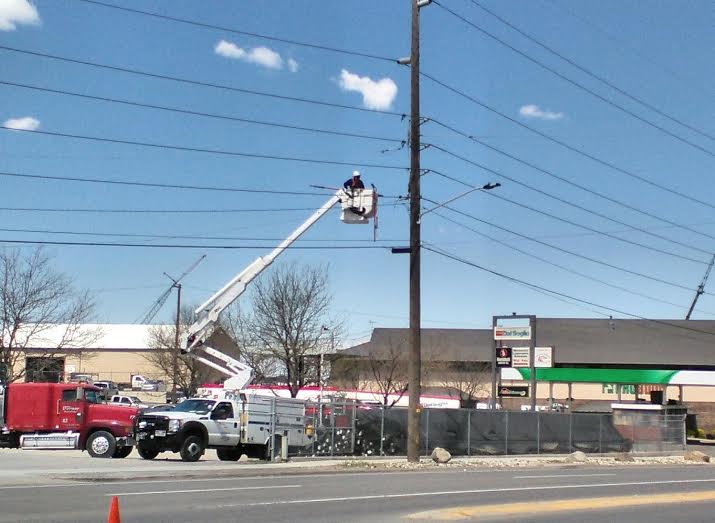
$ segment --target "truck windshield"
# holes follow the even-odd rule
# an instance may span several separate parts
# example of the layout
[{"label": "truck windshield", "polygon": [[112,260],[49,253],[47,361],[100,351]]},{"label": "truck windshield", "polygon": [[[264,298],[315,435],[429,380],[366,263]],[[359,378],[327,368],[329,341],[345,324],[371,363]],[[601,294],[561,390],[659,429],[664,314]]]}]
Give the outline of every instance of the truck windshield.
[{"label": "truck windshield", "polygon": [[211,410],[215,403],[215,402],[210,400],[196,399],[188,399],[177,405],[173,410],[176,412],[189,412],[197,414],[207,414]]}]

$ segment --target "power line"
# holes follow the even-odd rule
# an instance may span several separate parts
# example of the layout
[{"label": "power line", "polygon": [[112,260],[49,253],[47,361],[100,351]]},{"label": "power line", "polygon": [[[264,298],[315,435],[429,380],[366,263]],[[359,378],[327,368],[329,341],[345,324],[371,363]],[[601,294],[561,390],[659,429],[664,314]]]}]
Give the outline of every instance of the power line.
[{"label": "power line", "polygon": [[[430,121],[454,133],[470,140],[515,161],[553,178],[584,191],[592,195],[638,213],[668,224],[710,239],[715,239],[715,236],[705,233],[662,217],[654,213],[649,212],[612,197],[603,194],[597,191],[572,181],[549,170],[540,167],[515,155],[500,149],[488,143],[478,139],[452,126],[431,118]],[[663,187],[662,189],[675,194],[673,191]]]},{"label": "power line", "polygon": [[[500,225],[484,220],[473,215],[445,205],[444,208],[469,219],[482,223],[516,236],[524,239],[550,248],[581,259],[619,271],[653,281],[676,288],[690,292],[692,291],[692,287],[676,283],[629,269],[578,253],[512,230]],[[432,203],[438,203],[433,201],[424,199]],[[707,293],[707,294],[715,296],[715,294]]]},{"label": "power line", "polygon": [[662,190],[666,191],[683,198],[710,208],[715,209],[715,204],[694,197],[665,186],[616,165],[575,147],[537,129],[525,124],[514,118],[492,107],[480,100],[452,86],[433,76],[421,71],[421,75],[451,92],[470,101],[475,104],[541,137],[566,149],[620,173]]},{"label": "power line", "polygon": [[[145,248],[199,249],[240,250],[266,250],[266,245],[207,245],[185,244],[153,244],[131,243],[89,242],[34,240],[22,240],[0,239],[0,243],[13,244],[79,246],[106,247]],[[379,249],[384,250],[391,248],[387,246],[357,245],[312,246],[297,245],[291,245],[288,249],[295,250],[374,250]]]},{"label": "power line", "polygon": [[[435,211],[436,215],[449,222],[468,230],[477,235],[529,257],[537,260],[567,272],[592,281],[630,294],[675,307],[681,309],[687,309],[687,307],[677,303],[665,300],[625,287],[595,277],[585,273],[580,272],[571,268],[557,263],[510,244],[506,242],[482,232],[467,225]],[[699,310],[698,312],[715,316],[715,313]]]},{"label": "power line", "polygon": [[[530,206],[490,192],[490,195],[499,199],[548,217],[567,224],[628,244],[640,247],[644,249],[695,263],[707,265],[708,262],[700,260],[654,247],[631,240],[625,239],[606,231],[602,231],[579,223]],[[431,169],[428,171],[471,188],[478,187],[452,176],[446,175],[439,171]],[[616,220],[610,220],[627,226],[650,235],[659,236],[644,229],[638,228]],[[605,216],[576,205],[574,206],[585,211],[610,219]],[[710,252],[684,244],[687,247],[708,254],[713,254]],[[553,198],[564,203],[571,204],[566,200],[555,197]],[[680,243],[664,237],[662,238],[675,243]],[[541,193],[549,195],[537,189],[532,189]]]},{"label": "power line", "polygon": [[662,110],[618,87],[608,80],[588,69],[580,65],[573,60],[565,56],[514,25],[504,18],[475,0],[470,0],[472,4],[494,17],[535,44],[553,54],[589,76],[601,82],[622,95],[634,101],[660,115],[702,136],[711,140],[715,140],[714,136],[662,111]]},{"label": "power line", "polygon": [[125,73],[151,78],[172,81],[192,85],[266,97],[287,101],[298,102],[334,108],[400,117],[405,118],[406,114],[392,111],[372,109],[299,97],[241,88],[229,85],[213,83],[157,73],[153,73],[141,70],[105,64],[34,51],[0,45],[1,50],[69,63]]},{"label": "power line", "polygon": [[287,161],[329,165],[356,166],[372,168],[399,170],[408,170],[404,167],[390,165],[340,161],[281,156],[214,149],[180,146],[168,144],[162,144],[100,137],[38,130],[16,129],[0,125],[0,129],[8,131],[43,135],[73,139],[146,147],[150,148],[219,155],[235,156],[240,157]]},{"label": "power line", "polygon": [[686,78],[672,69],[658,62],[641,52],[628,42],[615,36],[615,35],[597,24],[579,15],[574,11],[552,0],[545,0],[558,9],[583,23],[613,42],[621,46],[630,48],[631,52],[639,58],[660,69],[672,77],[680,81],[684,85],[697,90],[711,99],[713,92],[704,91],[696,82]]},{"label": "power line", "polygon": [[[0,207],[0,211],[13,212],[38,212],[61,213],[93,213],[116,214],[221,214],[244,213],[262,213],[310,211],[315,211],[315,207],[287,208],[256,208],[234,209],[114,209],[92,208],[63,208],[29,207]],[[389,203],[382,206],[396,206],[401,205],[401,203]]]},{"label": "power line", "polygon": [[220,30],[226,32],[294,45],[353,56],[361,57],[391,62],[396,62],[395,58],[387,57],[369,53],[294,40],[287,39],[270,35],[255,33],[197,21],[165,15],[158,13],[140,10],[94,0],[77,0],[85,3],[142,15],[164,20],[210,29]]},{"label": "power line", "polygon": [[[510,177],[490,168],[436,145],[432,144],[432,147],[458,159],[487,171],[521,186],[562,203],[606,220],[628,227],[632,230],[684,247],[712,256],[712,251],[693,246],[650,231],[644,228],[632,225],[560,197]],[[491,193],[491,195],[549,217],[611,238],[620,241],[630,243],[653,250],[654,248],[621,238],[611,233],[591,228],[580,224],[511,200]],[[452,178],[465,186],[476,188],[472,184]],[[664,251],[657,250],[659,252],[682,258],[683,256]],[[690,258],[684,258],[690,261],[696,261]]]},{"label": "power line", "polygon": [[[23,228],[0,228],[0,232],[30,233],[35,234],[66,235],[107,237],[123,237],[157,239],[183,239],[239,241],[282,241],[286,238],[268,237],[246,237],[224,236],[198,235],[175,234],[123,233],[93,232],[85,231],[55,230]],[[320,239],[314,239],[298,238],[296,242],[344,242],[348,243],[365,242],[387,242],[398,243],[406,241],[401,239],[350,239],[342,238]]]},{"label": "power line", "polygon": [[423,246],[423,248],[442,256],[489,273],[512,282],[559,296],[585,304],[634,318],[657,324],[708,335],[715,336],[715,332],[706,331],[661,320],[652,319],[639,315],[618,309],[579,298],[543,287],[485,267],[445,251],[429,246]]},{"label": "power line", "polygon": [[175,107],[166,106],[137,102],[129,100],[90,95],[71,91],[48,88],[34,85],[24,84],[0,80],[0,85],[5,85],[44,92],[82,98],[92,100],[126,105],[135,107],[152,109],[195,116],[199,116],[216,119],[281,128],[346,137],[375,140],[399,143],[404,143],[406,140],[325,129],[315,128],[250,119],[219,114],[196,111]]},{"label": "power line", "polygon": [[[182,185],[120,180],[86,178],[80,177],[54,176],[4,172],[0,172],[0,177],[12,177],[24,179],[60,181],[65,182],[91,183],[156,188],[186,190],[247,193],[280,195],[301,196],[325,196],[329,193],[323,192],[291,191],[279,190],[257,189],[216,186]],[[395,199],[403,199],[403,196],[391,196],[379,194],[380,198]]]},{"label": "power line", "polygon": [[590,94],[596,98],[615,108],[637,120],[657,130],[710,156],[715,157],[715,153],[657,124],[614,102],[583,85],[571,79],[540,61],[512,46],[503,40],[492,34],[435,0],[432,2],[437,5],[455,17],[461,20],[481,33],[496,41],[533,63],[550,72],[559,78],[576,87]]}]

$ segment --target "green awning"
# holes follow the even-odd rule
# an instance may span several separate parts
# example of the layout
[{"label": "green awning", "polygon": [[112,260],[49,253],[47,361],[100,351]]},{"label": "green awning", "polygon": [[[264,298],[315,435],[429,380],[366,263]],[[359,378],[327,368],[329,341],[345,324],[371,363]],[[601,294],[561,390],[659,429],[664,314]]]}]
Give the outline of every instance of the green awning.
[{"label": "green awning", "polygon": [[[668,384],[672,378],[678,371],[670,370],[615,369],[585,368],[536,368],[536,375],[537,381],[570,383],[596,383],[629,384]],[[531,380],[531,371],[527,368],[513,369],[518,371],[524,380]]]}]

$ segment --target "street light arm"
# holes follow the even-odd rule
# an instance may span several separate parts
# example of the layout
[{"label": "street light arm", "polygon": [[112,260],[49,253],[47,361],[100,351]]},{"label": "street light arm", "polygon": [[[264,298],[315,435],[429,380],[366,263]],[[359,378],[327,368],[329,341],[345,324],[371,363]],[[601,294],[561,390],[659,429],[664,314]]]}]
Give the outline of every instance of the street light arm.
[{"label": "street light arm", "polygon": [[[440,203],[431,208],[426,210],[420,214],[420,219],[425,215],[435,210],[445,206],[449,204],[474,192],[483,190],[486,191],[502,186],[500,183],[490,183],[492,182],[486,184],[481,187],[474,187],[469,190],[454,197],[442,203]],[[426,200],[432,203],[438,203],[431,200]]]}]

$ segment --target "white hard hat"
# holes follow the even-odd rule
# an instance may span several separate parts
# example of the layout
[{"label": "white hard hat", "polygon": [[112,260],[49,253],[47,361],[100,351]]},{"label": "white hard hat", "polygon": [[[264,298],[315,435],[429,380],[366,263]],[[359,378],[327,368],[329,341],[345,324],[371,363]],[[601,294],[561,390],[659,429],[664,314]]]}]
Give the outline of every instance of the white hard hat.
[{"label": "white hard hat", "polygon": [[353,170],[352,176],[355,177],[360,177],[360,172],[356,170],[354,172]]}]

